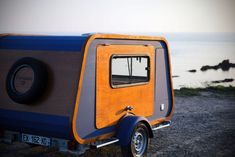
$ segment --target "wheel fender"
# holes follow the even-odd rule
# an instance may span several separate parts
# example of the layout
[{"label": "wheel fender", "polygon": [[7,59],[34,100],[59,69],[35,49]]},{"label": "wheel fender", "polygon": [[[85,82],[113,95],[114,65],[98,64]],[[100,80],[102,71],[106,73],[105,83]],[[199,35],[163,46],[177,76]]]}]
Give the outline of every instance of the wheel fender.
[{"label": "wheel fender", "polygon": [[137,123],[141,122],[145,124],[148,129],[150,139],[151,138],[153,137],[153,134],[150,123],[149,122],[145,117],[135,116],[128,116],[126,117],[125,117],[119,121],[117,129],[116,136],[119,140],[119,144],[122,146],[128,145],[128,144],[131,140],[132,133],[134,129],[137,124]]}]

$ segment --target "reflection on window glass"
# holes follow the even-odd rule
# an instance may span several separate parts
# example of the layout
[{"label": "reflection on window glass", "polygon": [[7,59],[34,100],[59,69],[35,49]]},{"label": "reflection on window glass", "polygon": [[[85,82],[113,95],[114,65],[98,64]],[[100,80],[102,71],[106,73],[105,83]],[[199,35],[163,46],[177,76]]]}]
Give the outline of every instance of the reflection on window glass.
[{"label": "reflection on window glass", "polygon": [[140,83],[149,81],[149,69],[150,71],[149,64],[149,57],[145,56],[113,56],[111,59],[111,84],[112,86],[127,85]]}]

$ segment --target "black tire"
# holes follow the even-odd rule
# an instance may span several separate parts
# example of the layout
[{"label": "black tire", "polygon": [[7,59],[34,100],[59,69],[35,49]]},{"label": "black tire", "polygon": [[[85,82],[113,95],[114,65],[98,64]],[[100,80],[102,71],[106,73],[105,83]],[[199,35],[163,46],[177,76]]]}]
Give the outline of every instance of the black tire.
[{"label": "black tire", "polygon": [[[135,127],[132,133],[131,140],[127,146],[123,146],[121,147],[123,156],[126,157],[146,157],[147,155],[147,151],[149,140],[149,133],[148,129],[144,123],[138,123]],[[143,137],[143,148],[141,149],[138,144],[134,142],[137,139],[135,138],[140,138],[138,137]],[[143,135],[140,135],[141,134]],[[137,151],[138,150],[140,151]]]},{"label": "black tire", "polygon": [[[18,103],[25,104],[29,104],[34,102],[40,98],[44,91],[46,87],[48,78],[47,69],[44,63],[36,59],[30,57],[26,57],[16,61],[10,69],[7,76],[6,83],[6,89],[9,96],[12,100]],[[22,85],[23,87],[25,83],[26,81],[27,86],[26,90],[23,88],[25,90],[18,92],[20,91],[16,89],[16,83],[15,83],[18,78],[18,82],[22,81]],[[20,71],[24,71],[21,69],[27,69],[30,73],[30,77],[25,77],[24,79],[24,76],[20,78],[19,76],[17,79],[17,75],[19,75]]]}]

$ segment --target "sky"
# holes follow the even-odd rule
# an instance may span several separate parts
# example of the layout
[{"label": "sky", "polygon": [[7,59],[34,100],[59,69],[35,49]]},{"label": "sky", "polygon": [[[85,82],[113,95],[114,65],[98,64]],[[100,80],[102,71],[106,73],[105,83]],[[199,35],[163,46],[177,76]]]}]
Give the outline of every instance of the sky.
[{"label": "sky", "polygon": [[94,32],[125,33],[132,33],[171,32],[191,32],[195,33],[200,32],[235,32],[235,0],[0,0],[0,33],[15,33],[38,34],[76,34]]}]

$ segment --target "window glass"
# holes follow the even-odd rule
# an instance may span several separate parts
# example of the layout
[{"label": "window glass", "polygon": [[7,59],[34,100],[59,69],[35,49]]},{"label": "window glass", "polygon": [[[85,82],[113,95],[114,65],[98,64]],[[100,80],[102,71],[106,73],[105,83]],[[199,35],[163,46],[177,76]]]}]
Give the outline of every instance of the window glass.
[{"label": "window glass", "polygon": [[149,64],[149,57],[147,56],[122,56],[116,55],[111,58],[111,85],[114,87],[129,85],[135,84],[144,83],[149,81],[149,69],[150,71]]}]

